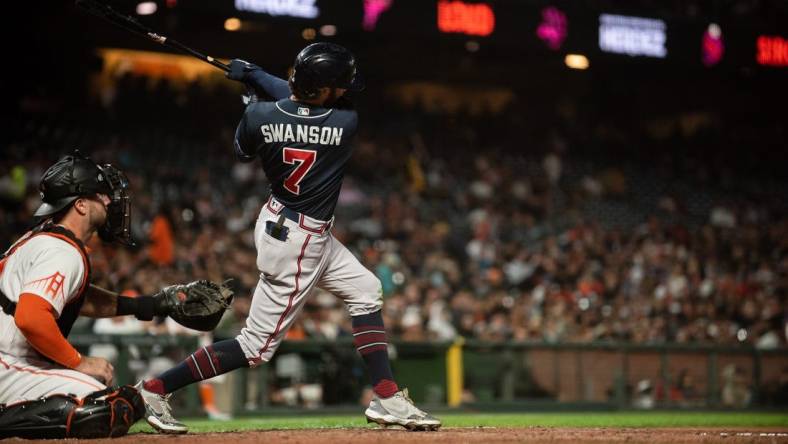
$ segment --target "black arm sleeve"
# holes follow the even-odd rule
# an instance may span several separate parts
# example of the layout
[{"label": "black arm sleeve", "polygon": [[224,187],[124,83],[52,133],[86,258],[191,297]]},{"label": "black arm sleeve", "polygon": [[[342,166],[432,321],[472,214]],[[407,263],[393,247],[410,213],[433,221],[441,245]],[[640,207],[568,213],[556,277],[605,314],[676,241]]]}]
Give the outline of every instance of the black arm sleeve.
[{"label": "black arm sleeve", "polygon": [[248,83],[252,85],[254,89],[259,92],[262,91],[276,100],[278,100],[289,97],[291,93],[289,86],[288,81],[277,77],[268,73],[261,69],[257,69],[248,74]]}]

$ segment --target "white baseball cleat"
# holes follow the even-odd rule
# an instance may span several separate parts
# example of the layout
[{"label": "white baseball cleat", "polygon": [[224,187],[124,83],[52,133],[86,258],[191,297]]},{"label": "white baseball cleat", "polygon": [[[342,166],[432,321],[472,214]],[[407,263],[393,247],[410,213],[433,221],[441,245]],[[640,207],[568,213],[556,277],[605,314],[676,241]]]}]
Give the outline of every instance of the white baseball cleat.
[{"label": "white baseball cleat", "polygon": [[388,398],[379,398],[376,394],[373,398],[365,412],[368,423],[376,423],[384,427],[394,425],[398,425],[403,427],[410,431],[437,431],[442,425],[440,420],[425,412],[417,408],[409,397],[407,389],[403,389],[392,396]]},{"label": "white baseball cleat", "polygon": [[169,403],[170,394],[162,395],[146,390],[143,385],[143,380],[134,386],[141,395],[146,407],[146,412],[145,417],[148,424],[161,433],[170,434],[183,434],[188,432],[188,427],[174,419],[172,415]]}]

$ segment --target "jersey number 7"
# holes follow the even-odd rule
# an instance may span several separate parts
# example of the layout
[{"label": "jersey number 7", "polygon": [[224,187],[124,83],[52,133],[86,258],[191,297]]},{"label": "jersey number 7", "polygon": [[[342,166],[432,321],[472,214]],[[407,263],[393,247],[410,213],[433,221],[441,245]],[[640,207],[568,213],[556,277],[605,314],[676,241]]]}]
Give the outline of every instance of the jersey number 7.
[{"label": "jersey number 7", "polygon": [[286,190],[296,195],[300,195],[300,183],[313,165],[316,159],[317,152],[313,150],[306,150],[287,147],[283,149],[283,162],[292,165],[298,163],[293,171],[284,181],[283,185]]}]

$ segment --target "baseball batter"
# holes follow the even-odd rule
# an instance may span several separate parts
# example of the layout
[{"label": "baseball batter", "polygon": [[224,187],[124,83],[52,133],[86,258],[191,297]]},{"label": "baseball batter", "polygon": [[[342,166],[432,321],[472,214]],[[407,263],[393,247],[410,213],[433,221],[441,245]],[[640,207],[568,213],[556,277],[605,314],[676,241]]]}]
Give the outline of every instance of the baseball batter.
[{"label": "baseball batter", "polygon": [[333,43],[315,43],[304,48],[296,57],[293,72],[288,81],[272,76],[256,66],[237,59],[232,61],[229,78],[244,82],[256,91],[272,97],[274,101],[258,102],[253,96],[238,126],[235,138],[235,154],[240,162],[249,162],[259,158],[271,185],[270,196],[260,213],[254,229],[260,275],[245,328],[238,337],[199,349],[178,366],[138,385],[146,404],[148,422],[159,431],[167,433],[185,433],[188,429],[172,417],[168,400],[169,394],[182,387],[241,367],[254,366],[269,361],[315,286],[328,291],[345,301],[352,319],[354,344],[366,363],[375,395],[365,413],[368,420],[385,426],[399,425],[412,430],[437,430],[441,424],[439,420],[417,408],[394,380],[388,359],[386,334],[381,314],[382,294],[380,281],[355,258],[331,233],[334,212],[351,150],[350,143],[357,130],[358,116],[342,96],[348,90],[361,90],[354,57],[347,49]]}]

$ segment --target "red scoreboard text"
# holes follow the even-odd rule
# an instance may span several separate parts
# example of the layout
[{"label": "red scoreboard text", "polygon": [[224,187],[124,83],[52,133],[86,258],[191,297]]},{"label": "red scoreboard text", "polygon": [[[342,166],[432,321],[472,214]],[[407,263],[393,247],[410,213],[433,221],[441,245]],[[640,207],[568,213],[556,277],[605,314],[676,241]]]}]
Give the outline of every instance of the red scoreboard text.
[{"label": "red scoreboard text", "polygon": [[777,66],[788,66],[788,40],[779,36],[765,36],[763,35],[757,38],[757,53],[756,57],[757,61],[760,65]]},{"label": "red scoreboard text", "polygon": [[478,36],[488,36],[493,32],[495,25],[495,16],[491,6],[485,3],[468,3],[461,1],[448,1],[442,0],[438,2],[438,28],[441,32],[448,33],[459,33]]}]

